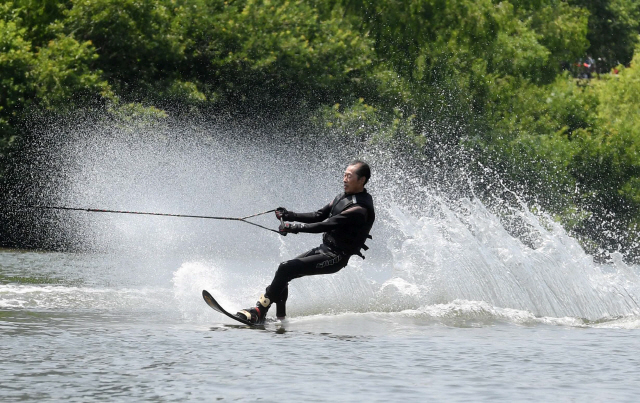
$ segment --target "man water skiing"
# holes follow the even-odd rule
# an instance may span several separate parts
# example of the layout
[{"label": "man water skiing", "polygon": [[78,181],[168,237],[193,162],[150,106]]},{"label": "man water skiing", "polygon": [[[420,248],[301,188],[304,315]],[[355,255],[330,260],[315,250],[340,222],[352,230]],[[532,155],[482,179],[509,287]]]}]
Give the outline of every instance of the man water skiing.
[{"label": "man water skiing", "polygon": [[344,192],[335,197],[333,201],[315,212],[309,213],[295,213],[280,207],[275,212],[277,218],[286,221],[280,225],[279,230],[282,235],[295,234],[300,232],[315,233],[323,233],[323,244],[279,265],[273,280],[254,307],[237,312],[236,316],[257,324],[262,324],[272,303],[276,303],[276,315],[280,320],[286,317],[286,303],[288,296],[288,284],[291,280],[305,276],[336,273],[347,265],[350,257],[355,254],[362,257],[361,249],[367,250],[365,243],[375,219],[373,200],[364,187],[370,177],[370,166],[359,159],[350,163],[345,170],[343,180]]}]

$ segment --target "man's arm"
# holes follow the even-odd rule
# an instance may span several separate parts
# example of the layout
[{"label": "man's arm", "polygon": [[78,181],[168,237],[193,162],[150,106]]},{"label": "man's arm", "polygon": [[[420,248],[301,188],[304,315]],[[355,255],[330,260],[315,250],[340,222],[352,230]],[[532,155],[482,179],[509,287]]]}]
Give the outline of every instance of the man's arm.
[{"label": "man's arm", "polygon": [[327,232],[333,229],[345,226],[356,225],[360,225],[365,223],[367,219],[367,209],[357,205],[346,210],[341,213],[326,219],[321,222],[315,222],[304,225],[300,227],[299,232],[316,233],[320,233]]},{"label": "man's arm", "polygon": [[307,213],[297,213],[289,211],[286,216],[286,221],[295,221],[305,223],[315,223],[320,222],[324,220],[328,217],[333,203],[329,203],[315,212]]}]

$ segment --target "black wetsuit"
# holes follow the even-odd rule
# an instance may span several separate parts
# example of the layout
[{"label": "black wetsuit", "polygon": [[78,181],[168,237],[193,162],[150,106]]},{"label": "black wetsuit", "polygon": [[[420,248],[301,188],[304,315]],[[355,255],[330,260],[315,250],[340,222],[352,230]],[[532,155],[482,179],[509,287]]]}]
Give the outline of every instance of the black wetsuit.
[{"label": "black wetsuit", "polygon": [[324,233],[322,245],[280,264],[271,285],[267,289],[265,295],[277,304],[277,317],[284,317],[286,313],[285,306],[288,295],[288,284],[291,280],[305,276],[334,273],[345,267],[353,254],[361,255],[360,249],[368,249],[364,244],[375,219],[375,214],[372,197],[365,191],[352,195],[340,194],[330,203],[313,213],[298,213],[288,212],[284,218],[288,221],[297,221],[305,224],[300,228],[300,232],[317,233]]}]

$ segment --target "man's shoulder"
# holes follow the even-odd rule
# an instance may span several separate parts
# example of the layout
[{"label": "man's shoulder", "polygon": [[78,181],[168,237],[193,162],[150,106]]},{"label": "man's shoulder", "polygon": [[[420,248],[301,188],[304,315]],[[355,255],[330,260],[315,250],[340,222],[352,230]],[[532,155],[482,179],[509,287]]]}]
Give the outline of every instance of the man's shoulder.
[{"label": "man's shoulder", "polygon": [[355,196],[354,201],[355,204],[362,204],[366,205],[370,204],[372,207],[373,203],[373,198],[370,193],[368,193],[366,189],[361,192],[354,195]]}]

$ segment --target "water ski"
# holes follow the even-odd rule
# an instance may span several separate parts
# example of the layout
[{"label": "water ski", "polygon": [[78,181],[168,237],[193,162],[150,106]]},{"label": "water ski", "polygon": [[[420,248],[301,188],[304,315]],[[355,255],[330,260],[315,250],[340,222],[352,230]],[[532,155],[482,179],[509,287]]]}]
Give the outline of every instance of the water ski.
[{"label": "water ski", "polygon": [[250,326],[262,326],[264,325],[259,325],[238,317],[228,312],[223,308],[220,305],[211,295],[208,291],[204,290],[203,289],[202,294],[204,299],[207,304],[213,309],[237,321]]}]

